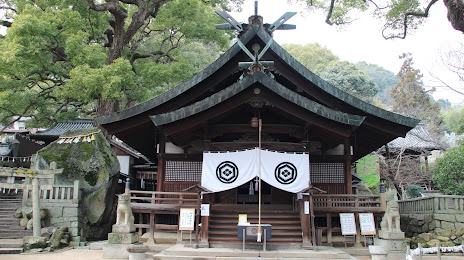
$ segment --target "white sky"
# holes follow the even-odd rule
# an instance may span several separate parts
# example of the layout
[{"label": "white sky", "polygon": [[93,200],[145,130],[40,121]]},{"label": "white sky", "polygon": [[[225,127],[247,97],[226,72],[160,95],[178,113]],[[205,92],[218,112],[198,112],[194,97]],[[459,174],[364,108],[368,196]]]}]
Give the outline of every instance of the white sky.
[{"label": "white sky", "polygon": [[[325,13],[309,12],[300,4],[289,4],[284,0],[260,0],[257,13],[263,17],[265,23],[272,23],[287,11],[294,11],[299,12],[286,23],[298,25],[295,30],[283,31],[276,31],[273,38],[280,44],[304,44],[317,42],[329,49],[343,60],[353,62],[364,61],[381,66],[397,74],[403,62],[398,57],[403,53],[412,52],[415,68],[420,70],[423,75],[426,88],[438,84],[433,81],[430,73],[455,84],[460,82],[451,79],[452,75],[441,65],[441,58],[440,54],[459,42],[463,42],[464,36],[461,32],[454,30],[447,19],[447,10],[442,1],[438,1],[431,9],[429,19],[412,34],[408,35],[405,40],[398,39],[392,40],[385,40],[381,33],[381,23],[375,19],[367,12],[360,15],[357,20],[341,29],[334,26],[330,26],[325,23]],[[247,22],[249,16],[254,14],[254,0],[245,0],[242,13],[231,12],[232,16],[239,22]],[[434,94],[435,99],[443,98],[448,99],[455,104],[464,104],[464,96],[439,88]]]}]

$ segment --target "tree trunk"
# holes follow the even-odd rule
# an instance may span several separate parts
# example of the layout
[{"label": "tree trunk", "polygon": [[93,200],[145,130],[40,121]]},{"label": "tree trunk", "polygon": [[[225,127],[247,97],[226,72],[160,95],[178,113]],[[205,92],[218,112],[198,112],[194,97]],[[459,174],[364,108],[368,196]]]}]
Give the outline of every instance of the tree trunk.
[{"label": "tree trunk", "polygon": [[464,33],[464,1],[462,0],[444,0],[444,3],[448,10],[448,19],[451,23],[454,29],[455,29]]},{"label": "tree trunk", "polygon": [[100,95],[99,94],[98,101],[98,102],[96,114],[98,116],[106,115],[114,112],[118,112],[120,109],[120,101],[118,100],[106,100]]}]

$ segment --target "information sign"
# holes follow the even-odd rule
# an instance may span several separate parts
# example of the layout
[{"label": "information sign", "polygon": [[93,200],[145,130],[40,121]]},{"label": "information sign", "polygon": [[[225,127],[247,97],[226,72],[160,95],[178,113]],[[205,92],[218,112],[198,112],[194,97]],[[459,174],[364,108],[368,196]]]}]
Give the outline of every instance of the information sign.
[{"label": "information sign", "polygon": [[179,222],[179,230],[194,230],[195,208],[182,208],[180,209]]},{"label": "information sign", "polygon": [[340,221],[341,225],[342,235],[356,235],[356,227],[354,213],[340,213]]},{"label": "information sign", "polygon": [[376,230],[375,226],[373,213],[360,213],[359,215],[360,227],[361,231],[361,235],[376,235]]}]

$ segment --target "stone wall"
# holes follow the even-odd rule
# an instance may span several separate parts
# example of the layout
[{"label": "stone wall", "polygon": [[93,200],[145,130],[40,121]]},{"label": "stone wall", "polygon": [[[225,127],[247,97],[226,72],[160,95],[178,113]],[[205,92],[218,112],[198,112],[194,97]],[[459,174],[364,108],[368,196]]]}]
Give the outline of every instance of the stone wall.
[{"label": "stone wall", "polygon": [[432,214],[428,213],[416,213],[412,214],[401,214],[401,228],[405,233],[407,237],[412,237],[422,233],[434,233],[438,231],[445,230],[457,230],[464,226],[464,213],[436,213]]},{"label": "stone wall", "polygon": [[[66,200],[60,201],[58,200],[54,201],[40,200],[40,209],[48,209],[48,218],[46,222],[46,226],[58,228],[62,226],[67,226],[72,237],[74,239],[81,235],[81,228],[84,235],[87,232],[85,223],[86,223],[84,215],[80,208],[77,200]],[[31,201],[28,201],[27,205],[32,207]]]}]

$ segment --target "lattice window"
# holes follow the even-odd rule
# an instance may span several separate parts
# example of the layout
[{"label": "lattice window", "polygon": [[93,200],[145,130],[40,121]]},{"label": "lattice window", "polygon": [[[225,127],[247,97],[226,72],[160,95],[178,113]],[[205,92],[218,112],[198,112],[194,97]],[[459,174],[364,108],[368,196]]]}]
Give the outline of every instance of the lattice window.
[{"label": "lattice window", "polygon": [[344,163],[310,163],[310,178],[312,183],[344,183]]},{"label": "lattice window", "polygon": [[165,181],[170,181],[193,182],[200,182],[201,180],[202,166],[202,162],[198,161],[166,161],[165,176]]}]

